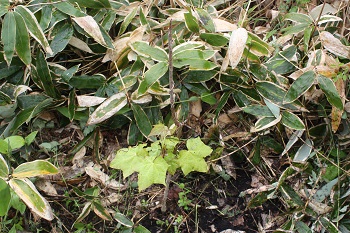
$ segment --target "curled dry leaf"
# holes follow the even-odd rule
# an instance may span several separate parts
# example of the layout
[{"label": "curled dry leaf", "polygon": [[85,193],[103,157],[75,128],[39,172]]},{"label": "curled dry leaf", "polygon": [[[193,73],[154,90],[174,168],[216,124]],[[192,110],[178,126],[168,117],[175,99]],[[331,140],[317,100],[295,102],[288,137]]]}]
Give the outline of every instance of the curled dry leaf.
[{"label": "curled dry leaf", "polygon": [[346,58],[350,58],[350,47],[348,46],[343,45],[340,40],[333,36],[330,32],[324,31],[320,33],[320,39],[322,44],[326,50],[334,54],[335,55]]},{"label": "curled dry leaf", "polygon": [[234,69],[238,64],[242,56],[248,37],[248,32],[243,28],[239,28],[239,29],[232,31],[232,36],[231,34],[228,50],[228,56],[232,69]]}]

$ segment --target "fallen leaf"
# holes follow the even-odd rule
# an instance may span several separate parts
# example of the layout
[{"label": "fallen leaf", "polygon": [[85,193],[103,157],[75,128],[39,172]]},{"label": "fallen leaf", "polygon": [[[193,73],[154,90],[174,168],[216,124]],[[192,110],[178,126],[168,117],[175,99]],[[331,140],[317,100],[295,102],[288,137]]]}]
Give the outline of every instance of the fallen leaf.
[{"label": "fallen leaf", "polygon": [[243,28],[239,28],[235,30],[233,30],[231,35],[228,50],[228,56],[230,63],[232,69],[234,69],[238,64],[242,56],[248,37],[248,32]]},{"label": "fallen leaf", "polygon": [[101,184],[108,188],[119,190],[122,186],[123,188],[123,184],[118,183],[117,181],[112,179],[106,174],[101,171],[97,168],[93,167],[86,167],[85,170],[86,173],[93,179],[97,181]]},{"label": "fallen leaf", "polygon": [[334,54],[335,55],[346,58],[350,58],[350,47],[343,44],[342,44],[340,40],[333,36],[334,35],[327,31],[322,31],[320,34],[320,39],[323,46],[326,50]]},{"label": "fallen leaf", "polygon": [[[335,133],[338,129],[341,122],[341,119],[344,109],[339,109],[334,106],[332,106],[331,117],[331,123],[332,131]],[[344,106],[345,102],[345,84],[343,79],[339,78],[335,83],[336,88],[342,100],[342,103]]]}]

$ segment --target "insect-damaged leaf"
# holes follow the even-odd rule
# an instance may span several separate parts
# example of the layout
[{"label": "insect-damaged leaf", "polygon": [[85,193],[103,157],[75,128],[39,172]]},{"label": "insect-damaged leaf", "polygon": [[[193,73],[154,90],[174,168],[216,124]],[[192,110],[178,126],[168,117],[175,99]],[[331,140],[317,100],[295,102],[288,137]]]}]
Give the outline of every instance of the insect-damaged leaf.
[{"label": "insect-damaged leaf", "polygon": [[287,92],[285,97],[284,98],[283,102],[286,103],[290,103],[296,100],[297,99],[309,89],[313,84],[316,76],[314,72],[312,71],[307,71],[294,81]]},{"label": "insect-damaged leaf", "polygon": [[123,108],[127,103],[127,98],[125,94],[126,93],[117,93],[106,100],[93,112],[89,118],[87,123],[88,125],[92,125],[97,124],[109,118],[115,114]]},{"label": "insect-damaged leaf", "polygon": [[31,36],[40,43],[43,48],[48,54],[52,54],[52,49],[51,49],[47,40],[36,18],[32,12],[30,10],[23,6],[20,5],[15,8],[15,11],[19,13],[23,18]]},{"label": "insect-damaged leaf", "polygon": [[50,221],[53,220],[53,214],[50,206],[46,199],[42,197],[33,184],[29,179],[25,178],[21,179],[16,179],[14,178],[9,181],[10,188],[11,187],[22,200],[30,209],[41,217],[45,219]]},{"label": "insect-damaged leaf", "polygon": [[15,49],[16,39],[16,26],[14,14],[11,10],[5,16],[3,22],[1,33],[1,39],[3,43],[4,47],[4,57],[8,65],[9,66],[10,66]]}]

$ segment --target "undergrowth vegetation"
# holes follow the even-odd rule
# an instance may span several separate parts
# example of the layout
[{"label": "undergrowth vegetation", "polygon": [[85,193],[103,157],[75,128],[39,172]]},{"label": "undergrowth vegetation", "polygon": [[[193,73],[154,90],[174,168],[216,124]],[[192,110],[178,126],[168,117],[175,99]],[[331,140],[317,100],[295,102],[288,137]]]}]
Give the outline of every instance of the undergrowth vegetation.
[{"label": "undergrowth vegetation", "polygon": [[[157,208],[168,218],[154,220],[161,229],[176,232],[200,232],[199,209],[216,209],[202,195],[195,192],[196,186],[184,185],[202,177],[202,172],[228,183],[237,178],[235,170],[243,168],[252,178],[260,180],[241,191],[237,197],[246,200],[241,210],[267,208],[264,204],[270,202],[278,203],[279,212],[248,227],[253,231],[294,232],[350,232],[350,181],[349,176],[350,112],[348,79],[350,67],[350,7],[346,1],[264,1],[260,0],[228,1],[176,0],[172,1],[82,0],[52,1],[45,0],[19,1],[0,0],[1,28],[0,85],[0,197],[0,228],[2,232],[30,231],[65,232],[154,232],[145,226],[143,219]],[[239,211],[231,213],[226,209],[218,211],[221,216],[238,219]],[[174,199],[181,214],[171,212],[166,204]],[[245,224],[236,221],[232,228]],[[212,229],[200,229],[205,232],[216,232]]]}]

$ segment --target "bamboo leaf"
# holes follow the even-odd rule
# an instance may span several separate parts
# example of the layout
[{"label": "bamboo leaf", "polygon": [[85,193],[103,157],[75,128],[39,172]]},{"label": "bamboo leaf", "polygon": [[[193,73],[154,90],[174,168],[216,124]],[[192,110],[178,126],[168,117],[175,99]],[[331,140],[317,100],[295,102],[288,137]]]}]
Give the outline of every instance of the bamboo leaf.
[{"label": "bamboo leaf", "polygon": [[26,178],[22,179],[14,179],[16,178],[9,180],[9,185],[29,208],[38,215],[43,218],[49,221],[53,220],[53,214],[50,206],[46,199],[42,197],[33,184],[30,180]]},{"label": "bamboo leaf", "polygon": [[28,9],[25,7],[21,5],[20,5],[15,8],[15,11],[19,13],[23,18],[30,34],[33,38],[39,42],[43,48],[48,54],[52,54],[52,49],[51,49],[47,40],[36,18],[32,12]]},{"label": "bamboo leaf", "polygon": [[139,41],[132,43],[130,46],[136,53],[147,58],[149,58],[156,61],[163,62],[167,62],[168,60],[168,54],[162,49],[158,47],[153,47],[149,45],[148,44],[147,42]]},{"label": "bamboo leaf", "polygon": [[58,170],[54,165],[47,161],[43,160],[34,160],[36,161],[28,162],[24,163],[18,166],[13,172],[12,176],[16,178],[34,177],[37,176],[43,175],[54,174],[58,173]]},{"label": "bamboo leaf", "polygon": [[143,94],[147,91],[147,89],[160,79],[168,70],[168,64],[165,62],[160,62],[150,68],[144,75],[144,79],[141,82],[138,91],[138,93],[142,95]]},{"label": "bamboo leaf", "polygon": [[14,15],[16,23],[16,34],[15,47],[17,54],[24,64],[28,66],[31,64],[31,58],[30,43],[29,36],[25,22],[22,17],[21,15],[14,11]]},{"label": "bamboo leaf", "polygon": [[7,178],[9,174],[9,168],[6,161],[5,160],[1,154],[0,155],[0,178],[7,179]]},{"label": "bamboo leaf", "polygon": [[132,104],[131,107],[134,114],[135,119],[137,126],[142,134],[146,137],[149,135],[152,129],[152,125],[147,115],[144,111],[141,106],[136,104]]},{"label": "bamboo leaf", "polygon": [[16,41],[16,23],[13,11],[9,11],[5,16],[4,18],[2,27],[1,32],[1,39],[3,43],[4,47],[4,57],[8,65],[9,66],[10,66],[15,49]]},{"label": "bamboo leaf", "polygon": [[127,100],[126,94],[122,92],[114,95],[110,97],[101,104],[91,115],[88,120],[87,125],[92,125],[97,124],[109,118],[115,114],[123,108],[128,103]]},{"label": "bamboo leaf", "polygon": [[330,104],[341,110],[343,109],[343,105],[342,100],[339,94],[333,81],[325,76],[319,75],[317,78],[318,84],[322,90],[325,94]]}]

